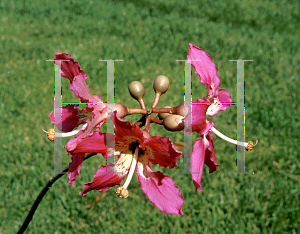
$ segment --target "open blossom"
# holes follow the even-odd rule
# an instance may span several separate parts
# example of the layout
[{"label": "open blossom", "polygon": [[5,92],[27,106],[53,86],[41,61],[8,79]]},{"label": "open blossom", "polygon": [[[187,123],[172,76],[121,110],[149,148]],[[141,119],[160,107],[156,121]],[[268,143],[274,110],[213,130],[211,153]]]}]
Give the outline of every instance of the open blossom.
[{"label": "open blossom", "polygon": [[202,191],[201,188],[201,182],[204,164],[206,164],[209,168],[209,173],[219,170],[214,151],[213,133],[214,133],[223,139],[231,143],[245,147],[247,151],[252,150],[254,146],[252,140],[247,143],[234,140],[224,135],[217,130],[212,120],[208,121],[206,117],[207,115],[211,117],[215,116],[220,111],[224,111],[231,105],[232,99],[226,89],[218,89],[221,83],[220,79],[217,75],[217,68],[212,59],[205,51],[189,43],[189,54],[187,55],[188,63],[192,64],[195,70],[195,73],[200,76],[200,82],[204,83],[207,90],[207,95],[203,99],[199,99],[192,103],[190,107],[187,115],[184,121],[186,126],[188,126],[185,130],[189,135],[192,131],[199,133],[200,139],[196,140],[194,143],[190,161],[191,162],[190,171],[192,175],[193,182],[198,192]]},{"label": "open blossom", "polygon": [[[81,103],[86,103],[87,106],[81,110],[76,107],[76,105],[68,105],[61,108],[57,108],[50,113],[49,117],[51,120],[51,124],[56,124],[59,130],[65,133],[54,133],[53,128],[48,134],[48,138],[53,141],[55,137],[65,137],[74,136],[69,141],[66,146],[67,151],[71,151],[76,148],[78,140],[87,136],[92,135],[95,131],[99,131],[104,122],[106,122],[108,109],[114,108],[118,113],[121,118],[129,114],[127,107],[119,103],[109,104],[103,102],[99,96],[91,94],[89,90],[91,88],[85,82],[87,78],[86,74],[80,67],[78,62],[74,61],[69,54],[55,52],[55,63],[59,65],[60,62],[61,66],[61,76],[68,78],[70,82],[70,88],[79,99]],[[61,121],[57,123],[55,118],[55,114],[59,115]],[[85,124],[75,130],[72,130],[82,124]]]},{"label": "open blossom", "polygon": [[193,182],[198,192],[201,192],[201,184],[203,169],[205,163],[209,168],[209,173],[219,170],[215,155],[212,130],[216,130],[212,121],[213,120],[207,121],[206,115],[213,117],[220,111],[225,111],[228,105],[231,105],[232,99],[228,92],[224,89],[218,89],[221,83],[219,78],[217,75],[217,68],[212,59],[205,51],[189,43],[189,53],[187,57],[188,61],[195,69],[195,73],[200,76],[200,82],[205,83],[207,91],[207,96],[202,99],[199,99],[192,103],[188,114],[185,119],[187,126],[192,126],[188,130],[189,134],[191,131],[199,133],[200,139],[196,140],[194,143],[190,161],[191,162],[190,171],[192,175]]},{"label": "open blossom", "polygon": [[[61,76],[68,78],[70,82],[70,88],[79,99],[81,103],[86,103],[87,107],[83,108],[82,110],[78,109],[75,105],[70,105],[64,106],[59,110],[54,110],[50,113],[49,118],[51,119],[51,123],[55,125],[54,113],[61,113],[61,123],[58,123],[59,130],[65,132],[69,132],[65,134],[61,133],[55,134],[59,137],[69,136],[76,135],[75,137],[71,138],[66,147],[70,150],[75,149],[78,139],[83,138],[92,133],[95,128],[100,128],[106,119],[107,115],[107,105],[102,101],[100,97],[96,95],[92,95],[90,92],[90,87],[85,82],[87,78],[86,74],[80,67],[79,63],[75,61],[69,54],[55,52],[55,62],[57,65],[59,60],[70,60],[68,61],[61,61]],[[70,132],[76,127],[84,123],[82,127],[77,130]]]},{"label": "open blossom", "polygon": [[[116,113],[115,118],[115,147],[113,153],[108,145],[106,157],[117,156],[116,162],[101,166],[94,175],[93,181],[84,185],[84,188],[80,195],[86,195],[86,193],[92,190],[105,191],[114,186],[119,185],[127,175],[126,183],[117,189],[118,196],[124,198],[130,194],[127,189],[135,170],[138,176],[138,180],[144,193],[154,205],[158,207],[163,213],[182,215],[182,207],[184,203],[183,198],[179,189],[171,178],[158,171],[154,173],[148,163],[157,164],[163,168],[168,167],[173,168],[177,165],[177,161],[182,154],[182,152],[177,151],[171,141],[168,137],[160,137],[156,136],[145,139],[143,132],[137,125],[133,125],[127,121],[122,121]],[[77,146],[70,154],[79,154],[89,152],[103,152],[105,133],[94,132],[92,135],[79,139]],[[76,165],[81,166],[82,161],[79,160]]]}]

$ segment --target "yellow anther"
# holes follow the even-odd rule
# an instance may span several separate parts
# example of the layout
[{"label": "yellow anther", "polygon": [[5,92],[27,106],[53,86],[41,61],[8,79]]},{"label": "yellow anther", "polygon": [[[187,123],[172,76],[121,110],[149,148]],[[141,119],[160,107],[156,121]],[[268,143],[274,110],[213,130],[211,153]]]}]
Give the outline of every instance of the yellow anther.
[{"label": "yellow anther", "polygon": [[251,141],[249,141],[247,146],[246,149],[247,151],[251,151],[253,148],[253,142]]},{"label": "yellow anther", "polygon": [[116,191],[116,194],[121,198],[127,198],[129,195],[129,193],[127,189],[122,187],[123,186],[119,187]]},{"label": "yellow anther", "polygon": [[55,137],[55,133],[54,129],[49,129],[47,133],[47,136],[50,141],[54,141]]}]

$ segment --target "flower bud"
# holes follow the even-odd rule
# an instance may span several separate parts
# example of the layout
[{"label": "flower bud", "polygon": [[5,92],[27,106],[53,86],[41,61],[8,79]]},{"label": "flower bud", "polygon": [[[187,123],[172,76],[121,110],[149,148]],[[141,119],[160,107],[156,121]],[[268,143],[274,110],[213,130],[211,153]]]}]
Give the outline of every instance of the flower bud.
[{"label": "flower bud", "polygon": [[133,81],[129,84],[128,89],[132,97],[137,100],[143,99],[144,93],[145,93],[143,85],[142,86],[141,82],[137,81]]},{"label": "flower bud", "polygon": [[[158,113],[158,117],[162,120],[166,117],[170,115],[169,113]],[[162,108],[173,108],[170,106],[165,106]]]},{"label": "flower bud", "polygon": [[176,107],[174,107],[175,112],[174,110],[174,112],[179,115],[184,116],[185,116],[185,112],[184,114],[185,110],[185,108],[184,104],[182,104]]},{"label": "flower bud", "polygon": [[115,106],[115,111],[116,109],[119,117],[119,118],[123,118],[129,114],[128,112],[128,108],[125,106],[119,103],[115,103],[114,106],[115,104],[114,108]]},{"label": "flower bud", "polygon": [[155,93],[159,93],[161,95],[163,94],[168,90],[169,86],[169,81],[168,77],[167,77],[163,75],[158,75],[160,76],[157,76],[154,82],[153,86]]},{"label": "flower bud", "polygon": [[176,115],[172,114],[170,115],[169,115],[163,120],[163,124],[165,128],[166,129],[170,131],[180,131],[184,129],[184,123],[180,120],[184,119],[184,117],[180,115]]}]

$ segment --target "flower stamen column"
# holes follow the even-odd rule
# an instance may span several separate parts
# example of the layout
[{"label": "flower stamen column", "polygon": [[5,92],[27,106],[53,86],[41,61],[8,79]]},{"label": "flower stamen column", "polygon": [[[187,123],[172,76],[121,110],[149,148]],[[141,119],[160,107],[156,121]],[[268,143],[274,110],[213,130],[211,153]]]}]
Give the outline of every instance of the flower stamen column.
[{"label": "flower stamen column", "polygon": [[73,136],[77,134],[80,130],[84,130],[87,126],[87,124],[84,124],[83,126],[77,129],[70,132],[63,133],[59,132],[55,132],[55,130],[54,129],[50,129],[47,131],[43,129],[43,126],[42,129],[46,134],[47,132],[47,136],[50,141],[54,141],[55,137],[60,137],[60,138]]},{"label": "flower stamen column", "polygon": [[257,138],[256,140],[256,144],[254,146],[252,141],[247,142],[243,142],[235,140],[232,139],[226,136],[217,130],[217,129],[213,127],[212,126],[211,131],[221,138],[228,142],[236,145],[243,146],[245,147],[247,151],[251,151],[253,149],[253,145],[254,147],[258,142]]},{"label": "flower stamen column", "polygon": [[129,173],[125,182],[123,186],[119,187],[116,192],[117,195],[121,198],[127,198],[129,195],[129,191],[128,193],[127,187],[128,187],[131,180],[136,167],[138,156],[139,151],[139,147],[137,145],[136,147],[133,159],[132,160],[130,168]]}]

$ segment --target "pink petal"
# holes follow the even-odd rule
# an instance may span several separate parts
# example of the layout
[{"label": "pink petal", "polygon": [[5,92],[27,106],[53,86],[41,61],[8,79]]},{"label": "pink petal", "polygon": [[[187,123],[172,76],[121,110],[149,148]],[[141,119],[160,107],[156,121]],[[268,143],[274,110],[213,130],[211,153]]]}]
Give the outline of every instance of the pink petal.
[{"label": "pink petal", "polygon": [[209,133],[205,135],[205,139],[202,134],[201,136],[200,134],[200,139],[196,140],[194,143],[190,161],[191,165],[190,166],[190,171],[192,175],[192,179],[195,186],[197,190],[197,192],[202,192],[201,187],[201,182],[203,173],[204,165],[205,163],[209,168],[209,173],[211,173],[219,169],[217,164],[214,150],[214,146],[212,136],[212,132],[207,132]]},{"label": "pink petal", "polygon": [[[71,55],[65,53],[61,54],[59,52],[55,52],[55,60],[70,60],[72,61],[61,61],[61,75],[64,77],[68,78],[70,81],[70,90],[74,91],[75,96],[79,98],[81,102],[95,102],[96,104],[100,100],[96,100],[90,92],[89,90],[90,86],[89,86],[84,82],[87,78],[86,74],[80,67],[79,63],[75,61],[71,57]],[[59,62],[55,61],[56,65],[57,64]]]},{"label": "pink petal", "polygon": [[65,149],[68,151],[66,152],[70,152],[74,151],[75,147],[76,149],[77,144],[79,137],[78,139],[75,135],[75,137],[72,137],[68,142],[65,147]]},{"label": "pink petal", "polygon": [[81,166],[83,165],[84,161],[83,161],[85,154],[75,154],[73,155],[72,156],[72,161],[69,165],[68,174],[69,179],[68,183],[72,185],[73,188],[75,180],[79,175]]},{"label": "pink petal", "polygon": [[93,134],[84,138],[82,138],[78,139],[76,146],[76,148],[75,148],[71,151],[68,150],[69,149],[67,145],[66,150],[67,148],[68,153],[72,154],[81,153],[102,153],[105,157],[107,152],[106,139],[106,134],[108,133],[93,132]]},{"label": "pink petal", "polygon": [[79,98],[82,103],[86,102],[93,103],[93,102],[96,103],[98,102],[93,96],[90,92],[90,86],[85,83],[85,81],[87,78],[86,74],[83,72],[78,75],[74,77],[70,83],[70,90],[72,90],[74,92],[75,96]]},{"label": "pink petal", "polygon": [[[207,121],[206,117],[206,113],[209,106],[207,102],[203,99],[199,99],[194,102],[191,104],[192,110],[189,106],[188,114],[185,118],[185,125],[188,126],[192,126],[192,131],[198,132],[200,135],[205,134],[210,130],[213,124],[212,121]],[[191,128],[187,128],[186,131],[189,135],[191,132]]]},{"label": "pink petal", "polygon": [[94,190],[102,191],[106,191],[111,187],[112,187],[116,185],[120,185],[126,174],[120,174],[114,173],[114,165],[116,164],[112,164],[108,163],[107,166],[101,166],[94,175],[93,180],[93,181],[88,183],[84,185],[83,191],[78,194],[84,196],[88,192]]},{"label": "pink petal", "polygon": [[105,108],[101,111],[100,111],[93,116],[89,119],[86,121],[87,125],[87,127],[83,130],[79,131],[77,135],[78,138],[84,138],[89,135],[93,132],[95,128],[100,128],[106,119],[107,115],[107,108]]},{"label": "pink petal", "polygon": [[124,121],[119,118],[117,114],[115,114],[115,120],[114,120],[116,135],[116,141],[128,142],[132,142],[135,139],[141,143],[144,141],[143,133],[142,132],[138,126],[134,124],[133,125],[128,121]]},{"label": "pink petal", "polygon": [[[70,54],[55,52],[55,60],[71,60],[69,61],[61,61],[61,76],[68,78],[70,81],[71,82],[73,78],[81,73],[82,71],[78,62],[74,61],[74,59],[72,59]],[[56,64],[59,64],[57,63],[59,62],[55,61]]]},{"label": "pink petal", "polygon": [[138,162],[138,168],[137,172],[138,176],[138,181],[140,182],[142,190],[149,199],[151,203],[152,203],[157,207],[163,212],[169,214],[173,214],[182,215],[182,206],[184,205],[184,201],[181,193],[179,189],[176,185],[174,181],[169,177],[160,172],[153,172],[150,167],[142,164]]},{"label": "pink petal", "polygon": [[206,140],[205,155],[205,162],[204,162],[209,168],[209,173],[211,173],[217,170],[219,170],[219,165],[217,163],[215,155],[213,139],[213,135],[212,132],[209,132],[206,136],[207,142]]},{"label": "pink petal", "polygon": [[192,153],[191,151],[190,166],[190,171],[192,175],[192,177],[193,183],[196,188],[197,192],[202,192],[201,187],[201,183],[204,165],[205,157],[205,149],[204,145],[203,138],[201,135],[199,139],[194,142],[193,149]]},{"label": "pink petal", "polygon": [[93,95],[94,99],[99,102],[103,102],[99,96],[97,95]]},{"label": "pink petal", "polygon": [[168,166],[169,168],[173,168],[177,165],[177,161],[181,156],[183,153],[175,149],[175,148],[172,142],[168,137],[163,137],[155,136],[145,140],[144,145],[143,143],[142,148],[145,147],[149,149],[150,151],[148,157],[149,162],[153,164],[159,164],[160,167],[164,168]]},{"label": "pink petal", "polygon": [[205,99],[199,99],[192,103],[192,130],[197,132],[200,134],[206,134],[211,128],[213,123],[211,122],[213,121],[207,121],[206,116],[206,112],[209,106],[207,104],[204,100]]},{"label": "pink petal", "polygon": [[219,89],[218,95],[214,100],[214,102],[218,103],[218,105],[216,105],[212,103],[208,109],[207,113],[206,114],[212,117],[216,115],[219,111],[225,111],[227,108],[227,106],[231,106],[232,99],[227,90],[223,89]]},{"label": "pink petal", "polygon": [[48,118],[51,119],[51,124],[55,124],[55,121],[54,114],[56,110],[56,113],[61,113],[61,122],[58,123],[57,127],[58,127],[60,131],[66,132],[70,132],[71,131],[76,127],[77,127],[81,124],[85,122],[84,121],[80,121],[79,115],[81,112],[80,108],[79,110],[75,105],[66,105],[68,106],[63,106],[60,111],[60,108],[57,108],[51,112]]},{"label": "pink petal", "polygon": [[77,136],[73,137],[70,139],[65,147],[68,152],[70,152],[74,151],[77,146],[79,139],[82,139],[90,135],[92,135],[95,130],[94,128],[96,127],[100,128],[101,126],[104,122],[106,118],[106,109],[101,113],[99,113],[86,121],[87,125],[87,126],[84,130],[80,130],[77,134]]},{"label": "pink petal", "polygon": [[[211,57],[202,49],[195,46],[190,43],[189,44],[189,53],[187,56],[188,61],[187,62],[191,64],[195,69],[195,73],[199,75],[200,77],[200,82],[206,84],[206,87],[208,91],[207,96],[211,95],[215,96],[218,95],[218,88],[221,84],[220,80],[217,75],[217,68]],[[190,61],[192,60],[201,60],[199,61]]]}]

